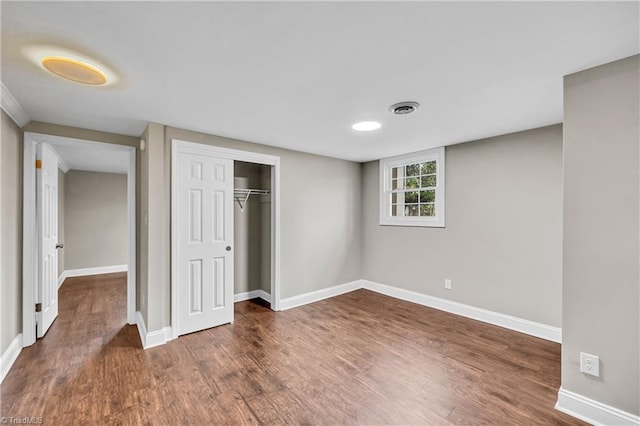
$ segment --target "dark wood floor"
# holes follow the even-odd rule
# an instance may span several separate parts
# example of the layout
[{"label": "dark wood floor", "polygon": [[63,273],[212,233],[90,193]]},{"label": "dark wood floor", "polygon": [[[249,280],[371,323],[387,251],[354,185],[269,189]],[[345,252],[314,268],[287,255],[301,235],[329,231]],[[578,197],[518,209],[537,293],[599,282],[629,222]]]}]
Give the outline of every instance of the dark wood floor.
[{"label": "dark wood floor", "polygon": [[362,290],[277,314],[256,301],[237,303],[234,324],[184,336],[163,346],[143,351],[135,326],[126,325],[126,281],[124,273],[91,277],[67,279],[60,292],[60,314],[45,338],[23,351],[1,386],[1,416],[23,417],[42,416],[46,424],[286,424],[509,424],[582,424],[553,409],[560,381],[560,345]]}]

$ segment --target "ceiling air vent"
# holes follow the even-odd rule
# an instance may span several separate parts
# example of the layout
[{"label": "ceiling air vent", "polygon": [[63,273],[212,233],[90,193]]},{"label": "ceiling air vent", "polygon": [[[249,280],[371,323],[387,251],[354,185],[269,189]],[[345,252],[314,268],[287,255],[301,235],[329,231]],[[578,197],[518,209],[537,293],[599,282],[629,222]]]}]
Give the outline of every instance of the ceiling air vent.
[{"label": "ceiling air vent", "polygon": [[405,115],[414,112],[421,105],[417,102],[401,102],[393,105],[388,109],[392,112],[397,115]]}]

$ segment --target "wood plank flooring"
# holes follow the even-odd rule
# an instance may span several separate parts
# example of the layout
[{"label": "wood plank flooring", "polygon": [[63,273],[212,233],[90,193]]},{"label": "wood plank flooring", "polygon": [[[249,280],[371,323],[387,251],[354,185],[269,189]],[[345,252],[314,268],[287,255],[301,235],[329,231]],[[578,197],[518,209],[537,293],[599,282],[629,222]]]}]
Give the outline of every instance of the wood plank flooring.
[{"label": "wood plank flooring", "polygon": [[258,300],[235,304],[235,323],[184,336],[158,348],[142,350],[136,327],[126,325],[126,277],[125,273],[67,279],[60,291],[60,314],[45,338],[24,349],[0,388],[2,417],[42,417],[45,424],[261,424],[418,424],[423,425],[478,424],[507,425],[553,424],[583,424],[553,409],[560,380],[560,345],[363,290],[276,314]]}]

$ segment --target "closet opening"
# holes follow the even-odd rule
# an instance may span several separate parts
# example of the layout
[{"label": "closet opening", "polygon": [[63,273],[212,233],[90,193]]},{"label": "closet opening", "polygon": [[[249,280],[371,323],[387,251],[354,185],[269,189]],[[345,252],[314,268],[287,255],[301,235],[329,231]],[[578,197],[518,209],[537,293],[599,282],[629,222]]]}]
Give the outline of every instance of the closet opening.
[{"label": "closet opening", "polygon": [[271,269],[272,249],[271,191],[272,173],[272,166],[242,161],[234,161],[234,240],[235,244],[234,257],[234,302],[258,298],[269,304],[271,308],[271,289],[272,273]]}]

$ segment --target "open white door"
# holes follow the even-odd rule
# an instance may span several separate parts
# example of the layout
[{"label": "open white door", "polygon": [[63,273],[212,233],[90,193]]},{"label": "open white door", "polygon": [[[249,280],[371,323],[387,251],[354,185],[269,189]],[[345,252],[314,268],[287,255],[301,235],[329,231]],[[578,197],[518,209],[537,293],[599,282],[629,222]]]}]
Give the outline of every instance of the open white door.
[{"label": "open white door", "polygon": [[180,335],[232,322],[233,314],[233,160],[214,157],[199,153],[194,153],[179,149],[173,159],[176,163],[174,170],[177,174],[175,182],[176,221],[177,279],[173,284],[177,286],[177,334]]},{"label": "open white door", "polygon": [[36,158],[36,214],[38,233],[38,265],[36,307],[37,338],[42,338],[58,315],[58,289],[57,285],[58,269],[57,245],[58,241],[58,219],[57,210],[58,190],[57,185],[58,161],[57,156],[51,147],[47,144],[38,144]]}]

